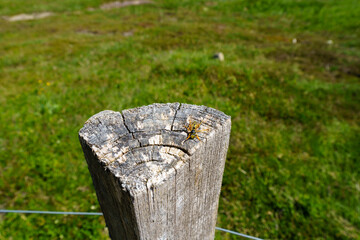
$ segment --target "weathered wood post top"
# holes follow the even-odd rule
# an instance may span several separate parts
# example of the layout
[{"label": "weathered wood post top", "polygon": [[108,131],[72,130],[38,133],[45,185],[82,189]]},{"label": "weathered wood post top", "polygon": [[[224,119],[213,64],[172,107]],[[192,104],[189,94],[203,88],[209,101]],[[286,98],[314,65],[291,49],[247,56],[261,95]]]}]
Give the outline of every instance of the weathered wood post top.
[{"label": "weathered wood post top", "polygon": [[214,239],[214,235],[221,184],[230,135],[231,121],[230,117],[219,111],[208,107],[176,103],[156,104],[117,112],[106,110],[91,117],[79,132],[79,137],[102,211],[112,239],[144,239],[148,240],[165,239],[198,240]]}]

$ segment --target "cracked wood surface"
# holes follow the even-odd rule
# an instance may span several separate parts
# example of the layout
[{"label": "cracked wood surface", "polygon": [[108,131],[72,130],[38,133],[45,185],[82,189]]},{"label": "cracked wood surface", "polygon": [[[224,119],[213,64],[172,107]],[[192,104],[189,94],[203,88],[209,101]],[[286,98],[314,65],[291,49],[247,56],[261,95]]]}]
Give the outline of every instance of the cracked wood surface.
[{"label": "cracked wood surface", "polygon": [[[217,211],[225,160],[229,142],[231,123],[230,117],[217,110],[203,106],[174,103],[156,104],[117,112],[108,110],[100,112],[89,119],[79,133],[79,137],[102,211],[112,239],[145,239],[149,240],[160,239],[214,239]],[[188,135],[185,126],[191,122],[202,123],[199,129],[209,129],[197,134],[201,140],[195,139],[189,139],[184,142]]]}]

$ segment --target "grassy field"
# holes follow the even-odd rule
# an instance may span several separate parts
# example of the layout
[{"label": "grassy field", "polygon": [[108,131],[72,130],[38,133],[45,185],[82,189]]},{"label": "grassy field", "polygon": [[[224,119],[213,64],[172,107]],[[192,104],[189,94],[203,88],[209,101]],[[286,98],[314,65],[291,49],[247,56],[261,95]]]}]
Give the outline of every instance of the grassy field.
[{"label": "grassy field", "polygon": [[[158,102],[179,102],[205,105],[221,110],[232,117],[232,132],[221,194],[217,226],[258,237],[270,239],[360,239],[360,2],[356,0],[166,0],[158,0],[151,4],[104,11],[98,8],[106,0],[0,0],[0,16],[8,16],[24,13],[51,11],[57,14],[48,18],[30,21],[8,22],[0,17],[0,209],[16,209],[62,211],[100,211],[87,167],[78,139],[78,131],[90,116],[105,109],[120,110]],[[103,218],[98,216],[67,216],[12,214],[0,214],[0,239],[108,239]],[[216,231],[216,239],[240,239],[235,236]],[[215,52],[224,52],[224,63],[211,58]]]}]

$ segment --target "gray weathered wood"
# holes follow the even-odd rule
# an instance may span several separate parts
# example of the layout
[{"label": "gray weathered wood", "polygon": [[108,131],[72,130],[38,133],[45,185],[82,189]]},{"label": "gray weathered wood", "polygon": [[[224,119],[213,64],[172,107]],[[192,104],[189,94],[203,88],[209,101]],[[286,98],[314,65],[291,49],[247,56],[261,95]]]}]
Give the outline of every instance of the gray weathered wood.
[{"label": "gray weathered wood", "polygon": [[[201,240],[214,239],[215,226],[222,178],[229,141],[231,122],[230,117],[219,111],[208,107],[185,104],[172,103],[170,104],[156,104],[117,112],[106,110],[91,117],[79,132],[79,137],[102,211],[112,239],[144,239],[148,240],[165,239],[197,239]],[[209,129],[198,134],[201,141],[195,138],[184,141],[187,137],[186,126],[190,122],[202,122],[200,129]]]}]

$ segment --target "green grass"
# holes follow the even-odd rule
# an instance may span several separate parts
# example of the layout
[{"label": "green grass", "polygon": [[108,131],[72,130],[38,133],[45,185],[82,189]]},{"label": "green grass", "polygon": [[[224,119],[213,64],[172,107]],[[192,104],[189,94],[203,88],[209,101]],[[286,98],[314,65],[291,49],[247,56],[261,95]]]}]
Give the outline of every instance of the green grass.
[{"label": "green grass", "polygon": [[[105,109],[120,110],[158,102],[182,102],[205,105],[219,109],[232,117],[232,132],[221,194],[217,226],[258,237],[276,239],[360,239],[360,39],[360,2],[353,0],[336,1],[332,0],[263,0],[191,1],[159,0],[154,4],[103,11],[99,10],[89,11],[89,7],[95,8],[106,1],[94,0],[68,1],[17,1],[0,0],[0,16],[53,10],[57,14],[46,19],[18,22],[7,22],[0,17],[0,209],[11,209],[74,211],[100,211],[92,184],[77,136],[78,131],[90,116]],[[107,239],[104,218],[97,216],[58,216],[15,214],[0,215],[0,239]],[[210,57],[219,50],[225,54],[225,62],[220,62]],[[216,239],[240,239],[234,236],[216,231]]]}]

